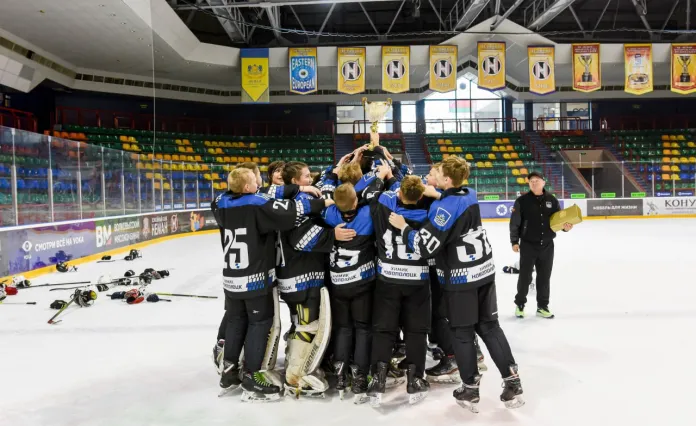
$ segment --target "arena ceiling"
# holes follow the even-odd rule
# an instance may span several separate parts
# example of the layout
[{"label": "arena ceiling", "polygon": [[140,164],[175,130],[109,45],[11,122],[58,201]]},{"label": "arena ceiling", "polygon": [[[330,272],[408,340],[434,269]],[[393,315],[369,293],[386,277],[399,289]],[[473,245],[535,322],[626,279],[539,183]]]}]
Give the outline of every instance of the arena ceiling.
[{"label": "arena ceiling", "polygon": [[435,44],[490,18],[500,16],[531,30],[544,33],[545,37],[556,42],[592,40],[603,42],[627,42],[640,40],[660,42],[689,40],[687,35],[665,31],[691,31],[691,0],[361,0],[245,0],[167,0],[181,19],[202,42],[237,47],[268,47],[302,45],[391,44]]}]

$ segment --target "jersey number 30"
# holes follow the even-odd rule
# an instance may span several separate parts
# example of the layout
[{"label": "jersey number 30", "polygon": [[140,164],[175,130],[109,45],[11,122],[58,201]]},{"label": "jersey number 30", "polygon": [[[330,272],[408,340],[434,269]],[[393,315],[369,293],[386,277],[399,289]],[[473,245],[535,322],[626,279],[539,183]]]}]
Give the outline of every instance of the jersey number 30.
[{"label": "jersey number 30", "polygon": [[463,246],[458,246],[457,251],[458,257],[461,262],[472,262],[478,260],[491,253],[492,249],[487,237],[486,230],[480,227],[462,236]]},{"label": "jersey number 30", "polygon": [[246,243],[239,241],[239,237],[242,236],[247,235],[247,228],[239,228],[233,230],[225,229],[224,240],[225,249],[224,247],[226,263],[225,267],[232,269],[246,269],[249,265],[248,245]]}]

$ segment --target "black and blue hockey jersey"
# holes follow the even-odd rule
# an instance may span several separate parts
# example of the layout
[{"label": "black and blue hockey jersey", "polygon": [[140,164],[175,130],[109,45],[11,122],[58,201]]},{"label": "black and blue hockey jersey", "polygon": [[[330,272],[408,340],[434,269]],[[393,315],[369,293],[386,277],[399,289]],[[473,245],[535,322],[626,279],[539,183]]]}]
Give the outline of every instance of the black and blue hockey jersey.
[{"label": "black and blue hockey jersey", "polygon": [[427,220],[428,211],[415,205],[408,205],[401,202],[396,192],[390,191],[381,194],[374,206],[372,216],[375,230],[377,250],[377,275],[380,280],[391,283],[400,284],[420,285],[429,283],[429,269],[427,259],[423,258],[405,244],[400,231],[389,224],[389,216],[393,212],[403,216],[412,229],[420,229],[421,225]]},{"label": "black and blue hockey jersey", "polygon": [[223,276],[223,287],[230,297],[244,299],[267,293],[272,287],[275,280],[276,238],[276,231],[291,230],[302,215],[312,213],[319,214],[324,206],[324,200],[275,200],[264,194],[235,194],[229,191],[218,196],[211,205],[211,209],[219,226],[224,259]]},{"label": "black and blue hockey jersey", "polygon": [[495,281],[495,267],[492,254],[492,249],[482,225],[479,206],[475,190],[464,187],[445,190],[440,200],[434,201],[430,207],[427,221],[418,231],[408,226],[404,229],[402,235],[407,242],[409,248],[422,257],[434,257],[439,281],[447,291],[467,290]]}]

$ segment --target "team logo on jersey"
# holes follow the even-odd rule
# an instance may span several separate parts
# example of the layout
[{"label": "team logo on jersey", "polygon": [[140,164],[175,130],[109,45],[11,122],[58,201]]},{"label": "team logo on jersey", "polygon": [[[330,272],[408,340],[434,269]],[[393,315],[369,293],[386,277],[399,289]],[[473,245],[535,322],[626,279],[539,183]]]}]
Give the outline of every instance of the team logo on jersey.
[{"label": "team logo on jersey", "polygon": [[449,60],[442,59],[435,62],[433,69],[434,75],[439,79],[444,79],[450,76],[452,72],[453,67]]},{"label": "team logo on jersey", "polygon": [[434,220],[436,225],[443,227],[448,223],[451,218],[451,214],[446,210],[441,207],[438,207],[436,211],[435,219]]},{"label": "team logo on jersey", "polygon": [[552,208],[552,203],[549,201],[546,202],[546,207],[548,208]]},{"label": "team logo on jersey", "polygon": [[343,64],[341,71],[342,77],[347,81],[355,81],[359,79],[362,74],[362,70],[360,66],[358,61],[348,61]]},{"label": "team logo on jersey", "polygon": [[500,72],[502,68],[502,64],[500,60],[497,56],[487,56],[483,62],[483,70],[486,75],[496,75]]},{"label": "team logo on jersey", "polygon": [[548,62],[544,61],[539,61],[534,64],[533,69],[533,73],[535,77],[539,80],[546,80],[550,76],[551,72],[551,68]]}]

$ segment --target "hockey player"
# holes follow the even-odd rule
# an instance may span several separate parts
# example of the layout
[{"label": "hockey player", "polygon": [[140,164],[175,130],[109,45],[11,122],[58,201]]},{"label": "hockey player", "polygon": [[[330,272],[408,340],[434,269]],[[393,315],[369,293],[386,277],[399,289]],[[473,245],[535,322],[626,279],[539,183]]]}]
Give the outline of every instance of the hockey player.
[{"label": "hockey player", "polygon": [[[256,177],[252,171],[240,167],[230,173],[228,179],[229,190],[217,197],[211,207],[220,229],[224,255],[223,284],[225,292],[228,321],[225,336],[224,362],[220,386],[224,389],[233,389],[241,385],[244,390],[242,401],[255,400],[266,401],[279,399],[281,383],[271,374],[261,369],[274,315],[274,293],[272,289],[275,278],[275,231],[292,229],[296,221],[302,214],[311,212],[319,213],[325,205],[330,205],[331,201],[317,200],[274,200],[265,195],[257,194],[258,187]],[[244,346],[245,363],[241,379],[239,362],[242,346]]]},{"label": "hockey player", "polygon": [[455,355],[463,385],[452,393],[458,403],[478,413],[480,375],[477,368],[477,359],[474,341],[476,332],[481,336],[504,380],[504,388],[500,398],[508,408],[516,408],[524,404],[521,398],[522,389],[517,366],[506,338],[498,323],[495,284],[495,270],[491,247],[481,223],[480,211],[475,191],[462,185],[469,175],[469,164],[457,156],[450,156],[442,162],[437,178],[439,187],[443,192],[440,199],[431,205],[427,221],[419,231],[413,230],[401,216],[392,212],[389,223],[402,231],[402,238],[417,255],[435,258],[438,277],[444,288],[444,301],[446,315],[452,335]]},{"label": "hockey player", "polygon": [[[353,238],[356,231],[338,228],[333,232],[320,232],[323,228],[311,217],[301,217],[296,221],[295,228],[281,233],[279,255],[276,268],[280,295],[287,304],[293,317],[294,332],[289,334],[286,350],[286,363],[285,386],[286,393],[293,395],[323,396],[329,385],[318,367],[329,341],[331,330],[331,312],[327,290],[323,289],[325,277],[325,258],[331,251],[335,240],[347,241]],[[288,185],[310,185],[312,179],[307,164],[299,162],[287,162],[282,171],[284,183]],[[296,198],[297,202],[315,199],[311,194],[299,193]],[[299,236],[297,242],[293,236]]]},{"label": "hockey player", "polygon": [[267,169],[268,177],[270,184],[275,185],[284,185],[282,173],[285,162],[280,160],[274,161],[269,164]]},{"label": "hockey player", "polygon": [[422,223],[427,220],[427,210],[416,206],[426,188],[417,176],[407,176],[402,182],[399,192],[383,192],[373,206],[372,214],[377,242],[378,265],[374,300],[379,302],[373,308],[373,339],[372,354],[373,376],[367,393],[373,406],[379,406],[382,395],[386,389],[387,372],[395,341],[400,330],[400,318],[404,318],[403,329],[404,333],[408,376],[407,390],[410,404],[417,403],[427,395],[429,385],[424,379],[425,362],[427,347],[426,337],[430,328],[431,308],[429,277],[427,260],[407,249],[400,232],[389,224],[389,217],[392,211],[404,216],[413,229],[419,229]]}]

